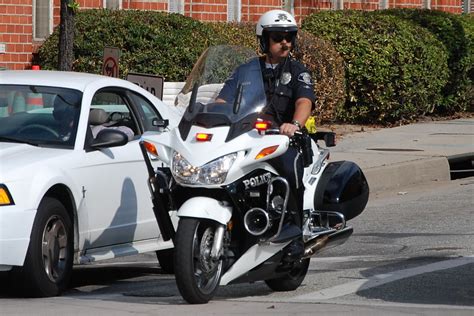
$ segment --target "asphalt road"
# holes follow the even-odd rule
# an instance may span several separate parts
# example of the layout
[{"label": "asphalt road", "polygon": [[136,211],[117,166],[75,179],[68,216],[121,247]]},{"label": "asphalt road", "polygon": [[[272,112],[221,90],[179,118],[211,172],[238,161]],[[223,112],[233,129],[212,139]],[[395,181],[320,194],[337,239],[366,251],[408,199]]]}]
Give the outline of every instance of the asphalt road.
[{"label": "asphalt road", "polygon": [[357,218],[349,222],[354,228],[354,234],[346,244],[329,250],[312,259],[309,272],[301,287],[293,292],[272,293],[263,282],[222,287],[213,301],[206,305],[191,306],[186,304],[180,297],[172,275],[162,273],[153,254],[142,255],[75,268],[71,288],[61,297],[42,299],[23,299],[12,297],[7,286],[0,281],[0,315],[79,315],[89,314],[112,315],[140,314],[147,315],[223,314],[286,315],[290,314],[309,315],[330,313],[337,315],[474,315],[474,177],[446,182],[434,182],[428,185],[405,188],[399,191],[385,192],[372,196],[367,209]]}]

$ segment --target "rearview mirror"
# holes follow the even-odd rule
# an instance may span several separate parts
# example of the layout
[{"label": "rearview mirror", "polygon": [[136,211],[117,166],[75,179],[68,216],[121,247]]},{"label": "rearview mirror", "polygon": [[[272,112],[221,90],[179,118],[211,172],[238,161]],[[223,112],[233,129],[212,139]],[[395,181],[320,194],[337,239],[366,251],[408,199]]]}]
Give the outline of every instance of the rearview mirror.
[{"label": "rearview mirror", "polygon": [[161,128],[167,128],[165,127],[169,126],[169,120],[167,119],[160,119],[155,118],[152,122],[152,126],[158,127]]},{"label": "rearview mirror", "polygon": [[325,143],[327,147],[332,147],[336,146],[336,134],[333,132],[319,131],[313,134],[309,134],[310,137],[316,142],[319,140],[323,140]]}]

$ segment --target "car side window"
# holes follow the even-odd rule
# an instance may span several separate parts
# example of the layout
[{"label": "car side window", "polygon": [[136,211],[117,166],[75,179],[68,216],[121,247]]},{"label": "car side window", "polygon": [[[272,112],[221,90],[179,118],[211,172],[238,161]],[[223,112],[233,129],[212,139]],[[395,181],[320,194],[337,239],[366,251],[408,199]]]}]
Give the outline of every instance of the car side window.
[{"label": "car side window", "polygon": [[117,129],[124,132],[128,136],[130,140],[140,133],[136,120],[123,94],[118,91],[98,91],[93,97],[91,104],[91,111],[89,115],[89,124],[93,133],[93,137],[96,137],[99,131],[105,128],[110,128]]},{"label": "car side window", "polygon": [[133,92],[132,96],[136,104],[140,109],[139,114],[143,123],[144,131],[158,131],[161,129],[158,127],[153,125],[153,120],[157,119],[161,121],[162,117],[154,105],[150,101],[143,97]]}]

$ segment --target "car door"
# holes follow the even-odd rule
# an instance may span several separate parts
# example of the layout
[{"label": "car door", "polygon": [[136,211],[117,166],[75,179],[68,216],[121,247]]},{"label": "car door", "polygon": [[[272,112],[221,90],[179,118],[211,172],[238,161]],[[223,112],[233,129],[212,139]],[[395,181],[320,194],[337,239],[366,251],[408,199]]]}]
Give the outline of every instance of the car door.
[{"label": "car door", "polygon": [[103,109],[108,115],[108,121],[104,123],[105,127],[116,128],[120,126],[125,126],[133,131],[134,136],[126,145],[98,150],[86,150],[84,167],[81,171],[84,182],[85,197],[82,207],[87,213],[89,237],[85,248],[94,248],[126,243],[154,238],[158,236],[158,227],[153,217],[151,200],[147,185],[147,174],[138,143],[144,125],[138,111],[134,106],[134,94],[125,89],[115,88],[99,90],[92,99],[91,109]]}]

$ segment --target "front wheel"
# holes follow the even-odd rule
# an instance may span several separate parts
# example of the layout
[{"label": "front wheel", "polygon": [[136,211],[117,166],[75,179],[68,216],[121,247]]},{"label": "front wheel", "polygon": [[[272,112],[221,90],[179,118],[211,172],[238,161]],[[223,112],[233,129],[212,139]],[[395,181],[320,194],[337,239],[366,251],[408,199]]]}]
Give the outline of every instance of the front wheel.
[{"label": "front wheel", "polygon": [[63,204],[54,198],[45,197],[40,204],[36,215],[31,234],[30,242],[25,261],[24,266],[16,268],[12,271],[16,286],[22,296],[45,297],[60,295],[63,290],[65,290],[71,276],[73,260],[73,230],[72,221]]},{"label": "front wheel", "polygon": [[223,269],[223,263],[222,259],[218,260],[211,258],[211,249],[213,244],[215,231],[219,224],[215,222],[207,220],[191,218],[180,218],[175,240],[175,275],[178,288],[182,296],[188,303],[195,304],[202,304],[207,302],[212,299],[218,288]]}]

